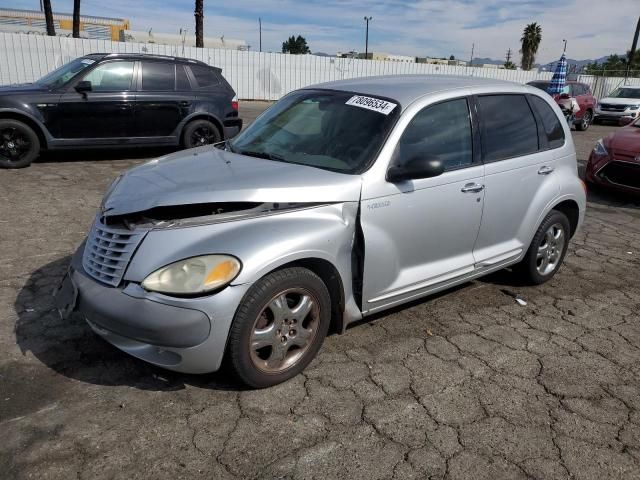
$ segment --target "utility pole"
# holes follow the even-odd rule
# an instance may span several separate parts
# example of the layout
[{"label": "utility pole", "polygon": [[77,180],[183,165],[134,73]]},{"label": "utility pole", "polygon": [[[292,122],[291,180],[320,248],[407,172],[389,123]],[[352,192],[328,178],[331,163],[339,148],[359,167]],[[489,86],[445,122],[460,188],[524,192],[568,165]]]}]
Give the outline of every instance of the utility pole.
[{"label": "utility pole", "polygon": [[259,16],[259,51],[262,52],[262,36],[261,23],[261,19]]},{"label": "utility pole", "polygon": [[563,55],[566,51],[567,41],[566,39],[563,39],[564,44]]},{"label": "utility pole", "polygon": [[628,57],[627,67],[625,75],[625,84],[628,77],[630,70],[631,65],[635,56],[635,53],[640,32],[640,17],[639,17],[634,36],[631,49],[629,53],[629,59]]},{"label": "utility pole", "polygon": [[512,54],[512,50],[509,48],[506,54],[506,63],[510,63],[510,61]]},{"label": "utility pole", "polygon": [[373,19],[372,18],[370,15],[369,17],[365,16],[364,19],[366,23],[366,31],[365,50],[365,59],[368,59],[368,35],[369,25],[369,21]]},{"label": "utility pole", "polygon": [[475,45],[476,44],[472,43],[472,47],[470,61],[469,66],[473,66],[473,62],[474,50]]}]

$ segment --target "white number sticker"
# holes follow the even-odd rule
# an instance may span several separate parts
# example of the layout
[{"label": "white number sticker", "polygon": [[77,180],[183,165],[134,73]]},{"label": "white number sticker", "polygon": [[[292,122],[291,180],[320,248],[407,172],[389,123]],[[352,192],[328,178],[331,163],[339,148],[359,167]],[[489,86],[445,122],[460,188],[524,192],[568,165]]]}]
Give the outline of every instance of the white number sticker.
[{"label": "white number sticker", "polygon": [[378,112],[387,115],[393,111],[397,104],[383,100],[378,99],[364,96],[359,96],[357,95],[350,98],[346,103],[346,104]]},{"label": "white number sticker", "polygon": [[83,59],[82,58],[81,63],[88,65],[92,65],[91,64],[95,63],[95,61],[91,59]]}]

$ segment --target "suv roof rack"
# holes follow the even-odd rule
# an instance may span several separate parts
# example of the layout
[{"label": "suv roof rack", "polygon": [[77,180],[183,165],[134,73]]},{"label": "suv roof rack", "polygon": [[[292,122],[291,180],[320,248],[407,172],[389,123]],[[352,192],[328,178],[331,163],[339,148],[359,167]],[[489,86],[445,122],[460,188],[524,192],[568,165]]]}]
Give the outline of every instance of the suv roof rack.
[{"label": "suv roof rack", "polygon": [[84,56],[95,55],[103,55],[106,59],[107,57],[138,58],[150,58],[166,60],[177,61],[200,65],[209,66],[209,65],[202,61],[188,58],[155,54],[139,53],[115,53],[92,53]]}]

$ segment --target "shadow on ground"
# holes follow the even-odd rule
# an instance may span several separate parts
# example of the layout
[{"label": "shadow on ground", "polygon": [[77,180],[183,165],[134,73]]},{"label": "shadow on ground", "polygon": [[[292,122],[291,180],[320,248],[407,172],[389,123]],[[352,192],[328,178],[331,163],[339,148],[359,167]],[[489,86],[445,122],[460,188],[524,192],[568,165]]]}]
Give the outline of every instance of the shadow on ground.
[{"label": "shadow on ground", "polygon": [[41,362],[49,368],[69,378],[96,385],[125,385],[141,389],[162,391],[183,389],[186,384],[217,390],[240,390],[244,387],[224,371],[203,375],[190,375],[173,372],[158,368],[125,354],[102,339],[91,330],[80,314],[74,313],[66,320],[62,320],[54,306],[52,292],[67,270],[71,257],[67,256],[38,268],[33,272],[15,300],[15,309],[19,316],[15,328],[16,341],[23,354],[29,351]]},{"label": "shadow on ground", "polygon": [[97,149],[77,149],[50,151],[44,151],[34,163],[84,162],[89,159],[92,161],[103,161],[132,159],[142,159],[153,158],[161,156],[177,151],[177,147],[140,147],[138,148],[119,148]]}]

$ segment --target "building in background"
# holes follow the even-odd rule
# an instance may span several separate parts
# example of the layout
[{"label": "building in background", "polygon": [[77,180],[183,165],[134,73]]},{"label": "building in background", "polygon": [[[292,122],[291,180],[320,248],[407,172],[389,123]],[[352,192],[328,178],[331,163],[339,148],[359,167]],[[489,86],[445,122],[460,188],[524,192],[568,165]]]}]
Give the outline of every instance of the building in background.
[{"label": "building in background", "polygon": [[[2,8],[0,12],[0,31],[5,31],[13,33],[21,33],[43,35],[47,34],[44,13],[39,11]],[[131,27],[128,19],[87,16],[80,16],[80,37],[85,38],[119,41],[123,32]],[[53,13],[56,35],[63,36],[71,36],[73,14]]]},{"label": "building in background", "polygon": [[[183,32],[182,34],[156,33],[152,31],[142,31],[124,30],[121,35],[120,41],[165,45],[173,45],[189,47],[195,47],[195,36],[193,33]],[[204,48],[228,49],[244,51],[248,50],[248,46],[245,40],[232,39],[228,39],[223,36],[221,37],[204,37]]]}]

